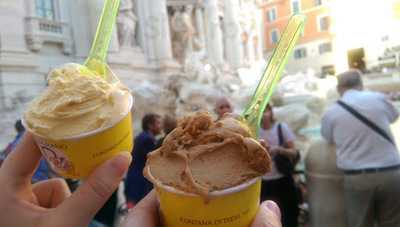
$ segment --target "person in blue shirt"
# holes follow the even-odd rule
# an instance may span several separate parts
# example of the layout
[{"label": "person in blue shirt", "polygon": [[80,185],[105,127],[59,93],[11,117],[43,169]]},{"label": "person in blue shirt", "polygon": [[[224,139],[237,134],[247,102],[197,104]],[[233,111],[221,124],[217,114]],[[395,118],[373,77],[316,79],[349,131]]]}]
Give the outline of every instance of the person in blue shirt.
[{"label": "person in blue shirt", "polygon": [[150,192],[152,188],[152,184],[143,176],[143,170],[145,166],[147,154],[155,149],[157,143],[156,136],[160,134],[162,129],[161,124],[161,118],[158,114],[150,113],[144,116],[142,120],[142,132],[135,137],[134,144],[134,148],[132,153],[133,159],[132,163],[129,169],[125,182],[125,194],[129,205],[130,204],[136,204]]},{"label": "person in blue shirt", "polygon": [[2,163],[7,157],[15,148],[21,139],[24,133],[25,129],[23,125],[22,124],[21,120],[17,120],[14,125],[15,129],[17,133],[16,137],[14,138],[12,142],[10,142],[7,146],[0,154],[0,167]]},{"label": "person in blue shirt", "polygon": [[[2,165],[1,164],[16,147],[19,143],[24,135],[25,129],[20,119],[16,121],[14,126],[16,131],[17,131],[17,134],[13,141],[10,143],[8,145],[2,153],[1,152],[0,159],[0,166]],[[35,183],[41,181],[50,179],[51,171],[45,159],[43,158],[39,161],[39,165],[31,179],[32,183]]]},{"label": "person in blue shirt", "polygon": [[32,177],[32,182],[35,183],[40,181],[47,180],[51,178],[53,174],[52,171],[47,162],[44,158],[42,158],[39,163],[39,165],[34,174]]}]

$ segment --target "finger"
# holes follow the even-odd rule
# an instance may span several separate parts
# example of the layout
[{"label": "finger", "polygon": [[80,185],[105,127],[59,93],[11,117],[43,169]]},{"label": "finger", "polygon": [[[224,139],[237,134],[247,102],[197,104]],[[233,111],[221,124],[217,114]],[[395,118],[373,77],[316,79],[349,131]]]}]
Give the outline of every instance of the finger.
[{"label": "finger", "polygon": [[1,172],[10,186],[15,187],[19,186],[22,183],[30,183],[33,174],[39,163],[41,156],[40,150],[36,145],[33,138],[33,134],[26,132],[23,137],[21,141],[16,148],[10,155],[6,160],[2,168],[5,169]]},{"label": "finger", "polygon": [[140,227],[144,226],[148,227],[152,227],[161,226],[159,225],[158,202],[157,197],[155,191],[153,190],[136,206],[132,209],[128,215],[128,216],[124,222],[123,227]]},{"label": "finger", "polygon": [[41,207],[50,208],[55,208],[71,195],[71,193],[66,182],[63,179],[59,178],[55,178],[48,180],[44,181],[34,184],[32,188],[33,192],[36,196],[38,202]]},{"label": "finger", "polygon": [[251,227],[282,227],[281,220],[281,214],[280,210],[278,206],[275,202],[271,201],[265,201],[260,205],[259,210],[255,218]]},{"label": "finger", "polygon": [[131,156],[129,152],[124,152],[109,160],[104,163],[94,171],[76,191],[74,194],[61,205],[57,208],[60,215],[69,217],[67,226],[81,226],[88,225],[90,221],[96,213],[104,204],[117,188],[124,175],[128,169],[131,161]]},{"label": "finger", "polygon": [[270,147],[267,141],[263,139],[260,139],[259,141],[262,146],[269,152],[270,151]]},{"label": "finger", "polygon": [[259,141],[261,145],[265,148],[267,148],[267,144],[265,140],[261,139]]}]

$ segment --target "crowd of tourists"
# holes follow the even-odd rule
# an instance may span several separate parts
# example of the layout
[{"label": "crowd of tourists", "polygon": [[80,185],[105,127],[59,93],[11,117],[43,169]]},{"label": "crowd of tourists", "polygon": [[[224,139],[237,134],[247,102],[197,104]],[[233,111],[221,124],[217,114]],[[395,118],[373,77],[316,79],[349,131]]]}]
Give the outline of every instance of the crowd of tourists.
[{"label": "crowd of tourists", "polygon": [[[45,159],[41,157],[31,135],[26,132],[20,120],[15,122],[16,136],[0,154],[0,185],[6,185],[0,195],[0,226],[97,226],[110,227],[118,225],[120,216],[128,217],[123,226],[157,226],[159,221],[157,199],[151,183],[143,175],[147,154],[161,146],[165,137],[176,128],[178,120],[171,116],[162,116],[156,113],[147,113],[141,120],[141,132],[134,137],[133,159],[117,157],[100,166],[84,183],[70,179],[63,180],[53,171]],[[344,174],[345,213],[348,227],[400,227],[400,196],[396,196],[400,190],[400,157],[390,127],[399,117],[398,111],[384,94],[364,90],[361,71],[350,70],[337,76],[338,80],[337,90],[341,98],[329,107],[321,120],[321,134],[326,141],[336,147],[337,166]],[[301,208],[306,202],[306,183],[297,176],[302,173],[296,167],[301,157],[296,145],[296,136],[288,124],[277,120],[274,115],[274,107],[269,103],[265,109],[258,134],[260,141],[272,157],[272,170],[262,177],[261,202],[265,201],[260,209],[253,226],[286,227],[306,226],[301,217]],[[224,115],[235,113],[235,105],[226,97],[217,97],[214,105],[215,119],[221,119]],[[52,198],[44,198],[44,194],[50,190]],[[70,195],[71,199],[65,200]],[[25,201],[32,202],[35,206]]]}]

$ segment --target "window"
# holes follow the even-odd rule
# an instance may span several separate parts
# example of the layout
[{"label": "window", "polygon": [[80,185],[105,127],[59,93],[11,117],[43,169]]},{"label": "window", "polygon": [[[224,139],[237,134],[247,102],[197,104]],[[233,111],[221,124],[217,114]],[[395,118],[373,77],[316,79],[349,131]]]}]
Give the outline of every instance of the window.
[{"label": "window", "polygon": [[319,20],[319,31],[329,31],[330,27],[330,17],[328,16],[322,16],[324,17],[320,17]]},{"label": "window", "polygon": [[385,35],[381,37],[381,41],[384,42],[388,41],[389,40],[389,36],[387,35]]},{"label": "window", "polygon": [[335,70],[335,66],[333,65],[325,65],[327,66],[322,66],[321,70],[322,72],[322,76],[325,77],[325,75],[334,75],[336,74]]},{"label": "window", "polygon": [[277,43],[279,40],[279,31],[275,29],[273,29],[270,34],[271,42],[273,44]]},{"label": "window", "polygon": [[325,2],[322,0],[314,0],[314,2],[315,6],[319,6],[323,4]]},{"label": "window", "polygon": [[53,20],[55,19],[54,10],[54,4],[53,0],[37,0],[35,1],[36,7],[36,15],[39,17],[51,20]]},{"label": "window", "polygon": [[327,43],[323,43],[319,45],[319,54],[322,54],[327,53],[332,51],[332,46],[331,42],[325,42]]},{"label": "window", "polygon": [[272,22],[276,20],[277,17],[276,8],[272,8],[268,10],[267,13],[267,20],[268,22]]},{"label": "window", "polygon": [[293,0],[291,1],[291,5],[292,13],[294,14],[299,13],[301,10],[300,0]]},{"label": "window", "polygon": [[307,49],[305,48],[299,48],[295,50],[294,53],[294,57],[295,59],[299,59],[306,58],[307,56]]}]

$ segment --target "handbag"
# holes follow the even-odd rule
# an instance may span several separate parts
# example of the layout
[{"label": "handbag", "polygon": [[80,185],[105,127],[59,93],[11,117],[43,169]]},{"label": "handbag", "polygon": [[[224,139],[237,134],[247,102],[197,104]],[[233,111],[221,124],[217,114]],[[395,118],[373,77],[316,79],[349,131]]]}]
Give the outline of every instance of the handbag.
[{"label": "handbag", "polygon": [[[291,175],[295,172],[295,167],[297,163],[297,162],[300,158],[300,155],[298,151],[296,151],[297,153],[296,158],[292,161],[290,158],[283,154],[278,154],[273,157],[277,170],[281,173],[286,176]],[[283,136],[282,128],[281,124],[278,124],[278,134],[279,146],[284,147],[286,148],[285,141],[284,137]]]}]

